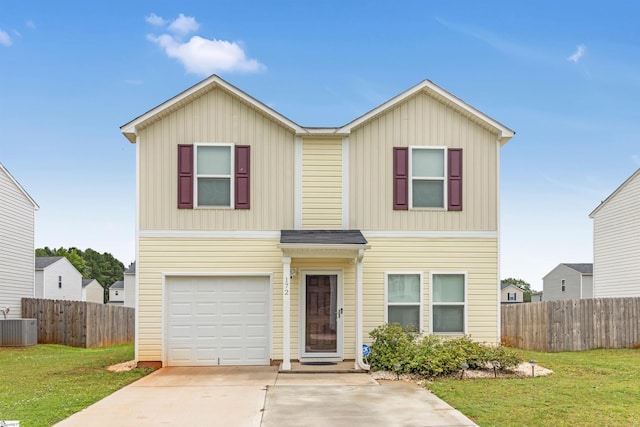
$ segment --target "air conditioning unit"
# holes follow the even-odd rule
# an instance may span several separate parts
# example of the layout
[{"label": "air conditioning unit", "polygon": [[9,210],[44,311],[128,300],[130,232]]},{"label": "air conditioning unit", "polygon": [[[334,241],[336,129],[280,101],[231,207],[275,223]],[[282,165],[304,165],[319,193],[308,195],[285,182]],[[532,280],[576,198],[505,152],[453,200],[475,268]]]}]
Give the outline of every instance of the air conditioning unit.
[{"label": "air conditioning unit", "polygon": [[0,321],[0,346],[9,347],[20,347],[37,345],[38,338],[37,323],[37,319],[5,319]]}]

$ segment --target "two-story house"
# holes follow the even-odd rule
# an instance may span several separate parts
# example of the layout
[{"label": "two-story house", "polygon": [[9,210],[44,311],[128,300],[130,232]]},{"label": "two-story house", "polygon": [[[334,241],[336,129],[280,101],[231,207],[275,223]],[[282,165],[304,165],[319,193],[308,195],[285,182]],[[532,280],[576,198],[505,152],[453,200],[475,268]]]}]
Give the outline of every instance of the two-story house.
[{"label": "two-story house", "polygon": [[34,250],[35,228],[35,212],[40,208],[33,199],[1,163],[0,165],[0,311],[4,314],[0,315],[0,319],[21,317],[21,298],[34,298]]},{"label": "two-story house", "polygon": [[368,342],[368,331],[388,321],[429,333],[458,336],[468,335],[480,342],[500,343],[500,297],[498,229],[500,148],[514,135],[513,131],[431,82],[425,80],[344,126],[331,128],[303,127],[214,75],[120,127],[127,140],[136,144],[137,178],[137,266],[136,355],[139,365],[170,366],[266,364],[280,362],[283,370],[290,369],[292,360],[303,362],[354,360],[355,367],[368,368],[362,357],[362,344]]},{"label": "two-story house", "polygon": [[548,301],[593,298],[593,263],[561,263],[543,277],[543,300]]},{"label": "two-story house", "polygon": [[82,275],[65,256],[46,256],[44,257],[35,257],[35,298],[58,300],[62,300],[83,301],[83,296]]},{"label": "two-story house", "polygon": [[588,216],[593,219],[594,241],[593,294],[596,298],[611,297],[640,297],[640,169],[638,169],[596,208]]}]

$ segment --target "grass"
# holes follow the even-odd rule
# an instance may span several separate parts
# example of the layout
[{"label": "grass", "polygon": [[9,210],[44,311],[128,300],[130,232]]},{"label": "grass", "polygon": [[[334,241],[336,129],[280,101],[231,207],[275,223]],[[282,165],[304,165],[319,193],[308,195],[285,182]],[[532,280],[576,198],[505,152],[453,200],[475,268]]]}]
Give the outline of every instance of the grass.
[{"label": "grass", "polygon": [[428,383],[427,388],[481,426],[640,426],[640,349],[618,349],[614,350],[594,350],[578,352],[551,353],[523,352],[527,360],[535,359],[539,365],[555,371],[547,377],[461,380],[449,378]]},{"label": "grass", "polygon": [[130,383],[150,373],[150,369],[136,369],[116,373],[107,371],[106,367],[133,359],[134,355],[133,343],[94,349],[85,349],[56,345],[40,345],[22,348],[0,348],[0,420],[19,420],[21,427],[49,426],[66,418]]}]

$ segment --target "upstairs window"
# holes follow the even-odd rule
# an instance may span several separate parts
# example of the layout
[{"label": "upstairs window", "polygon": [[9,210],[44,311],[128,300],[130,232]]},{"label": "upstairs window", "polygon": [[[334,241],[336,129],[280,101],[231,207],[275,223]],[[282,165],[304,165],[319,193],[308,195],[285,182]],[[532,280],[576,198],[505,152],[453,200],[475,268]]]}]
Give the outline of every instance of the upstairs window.
[{"label": "upstairs window", "polygon": [[58,276],[58,287],[61,288],[62,288],[62,276]]},{"label": "upstairs window", "polygon": [[507,300],[510,301],[515,301],[517,300],[515,292],[511,293],[512,292],[508,292],[508,296]]},{"label": "upstairs window", "polygon": [[411,151],[411,186],[410,199],[411,207],[416,208],[444,208],[446,193],[445,176],[446,176],[445,153],[445,149],[441,148],[417,148],[413,147]]},{"label": "upstairs window", "polygon": [[566,283],[565,279],[562,279],[561,282],[561,292],[565,292],[566,290]]},{"label": "upstairs window", "polygon": [[197,206],[206,207],[230,207],[233,193],[232,176],[232,168],[233,162],[231,145],[196,145],[196,182]]},{"label": "upstairs window", "polygon": [[445,209],[449,211],[462,211],[462,149],[456,148],[434,147],[394,147],[393,152],[393,210],[422,209]]}]

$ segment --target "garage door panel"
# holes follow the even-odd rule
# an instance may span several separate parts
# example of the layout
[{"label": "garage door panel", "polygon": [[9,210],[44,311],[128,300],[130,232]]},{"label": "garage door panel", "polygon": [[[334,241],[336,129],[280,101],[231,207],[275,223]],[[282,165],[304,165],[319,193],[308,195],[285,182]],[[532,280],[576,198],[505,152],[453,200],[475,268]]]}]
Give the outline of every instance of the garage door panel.
[{"label": "garage door panel", "polygon": [[167,281],[168,312],[167,321],[167,362],[169,366],[246,365],[269,365],[270,343],[269,277],[170,277]]}]

